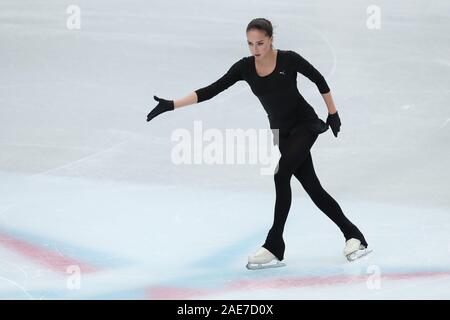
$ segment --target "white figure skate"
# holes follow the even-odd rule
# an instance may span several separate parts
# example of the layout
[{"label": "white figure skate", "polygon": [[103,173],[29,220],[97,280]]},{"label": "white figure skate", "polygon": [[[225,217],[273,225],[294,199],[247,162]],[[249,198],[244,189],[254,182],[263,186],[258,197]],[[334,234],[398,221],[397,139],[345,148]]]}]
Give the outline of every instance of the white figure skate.
[{"label": "white figure skate", "polygon": [[269,251],[265,248],[261,247],[256,253],[249,256],[248,259],[248,263],[245,267],[250,270],[254,270],[272,268],[282,267],[286,266],[286,264],[282,262],[281,262]]},{"label": "white figure skate", "polygon": [[373,251],[371,249],[367,249],[364,245],[362,245],[360,240],[353,238],[352,238],[347,241],[346,240],[346,245],[343,252],[348,261],[353,261],[367,255]]}]

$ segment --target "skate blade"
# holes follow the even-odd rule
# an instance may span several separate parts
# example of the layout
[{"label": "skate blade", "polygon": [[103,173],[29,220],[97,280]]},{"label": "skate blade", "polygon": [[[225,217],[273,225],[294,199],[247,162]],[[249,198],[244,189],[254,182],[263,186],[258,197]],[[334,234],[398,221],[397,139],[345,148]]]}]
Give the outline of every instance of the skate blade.
[{"label": "skate blade", "polygon": [[246,266],[247,269],[252,270],[257,270],[273,268],[277,268],[286,266],[286,263],[282,262],[281,262],[277,260],[277,261],[270,262],[266,264],[260,264],[248,263]]},{"label": "skate blade", "polygon": [[354,261],[368,255],[369,254],[374,250],[370,249],[364,249],[362,250],[357,250],[357,251],[350,254],[346,256],[348,261]]}]

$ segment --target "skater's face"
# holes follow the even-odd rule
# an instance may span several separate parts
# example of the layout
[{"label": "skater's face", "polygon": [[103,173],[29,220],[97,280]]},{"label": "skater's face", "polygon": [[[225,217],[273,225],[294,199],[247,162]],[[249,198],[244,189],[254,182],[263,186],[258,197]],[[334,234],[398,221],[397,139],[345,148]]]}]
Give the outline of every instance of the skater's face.
[{"label": "skater's face", "polygon": [[266,55],[268,53],[273,49],[271,47],[272,43],[272,37],[268,37],[268,35],[263,31],[255,29],[252,29],[247,32],[247,41],[251,54],[258,60],[263,59]]}]

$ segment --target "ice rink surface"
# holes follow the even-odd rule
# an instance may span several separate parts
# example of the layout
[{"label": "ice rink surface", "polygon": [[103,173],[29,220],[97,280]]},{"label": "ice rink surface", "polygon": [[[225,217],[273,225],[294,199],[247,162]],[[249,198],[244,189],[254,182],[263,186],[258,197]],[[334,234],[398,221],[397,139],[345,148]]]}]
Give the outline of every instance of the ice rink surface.
[{"label": "ice rink surface", "polygon": [[[0,299],[450,299],[450,115],[448,106],[450,75],[450,3],[446,1],[378,1],[380,28],[370,28],[374,10],[371,1],[347,1],[343,4],[326,1],[132,1],[0,0]],[[211,100],[159,116],[147,124],[146,115],[156,105],[153,95],[175,100],[220,78],[236,60],[250,55],[244,31],[250,19],[266,16],[275,25],[274,48],[297,51],[323,73],[330,87],[343,124],[337,140],[330,131],[320,135],[311,152],[320,183],[338,202],[346,215],[360,227],[374,253],[351,264],[342,255],[344,240],[339,230],[312,202],[297,180],[292,179],[292,205],[285,231],[287,268],[256,271],[245,270],[248,255],[260,247],[272,222],[275,197],[273,176],[260,174],[260,165],[175,165],[171,159],[172,131],[183,127],[193,133],[196,120],[206,129],[268,129],[268,121],[264,109],[243,80]],[[328,111],[315,85],[298,74],[298,89],[324,120]],[[80,9],[80,29],[71,29],[67,24],[74,11],[72,5]]]}]

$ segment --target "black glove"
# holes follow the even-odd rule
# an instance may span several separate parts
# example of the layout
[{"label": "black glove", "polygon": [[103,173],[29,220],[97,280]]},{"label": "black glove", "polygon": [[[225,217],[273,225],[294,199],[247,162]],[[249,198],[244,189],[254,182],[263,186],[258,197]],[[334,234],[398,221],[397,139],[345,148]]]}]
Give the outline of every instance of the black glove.
[{"label": "black glove", "polygon": [[154,99],[159,102],[157,106],[148,114],[147,118],[147,122],[151,120],[158,115],[165,112],[174,110],[174,101],[172,100],[167,100],[159,98],[156,96],[154,96]]},{"label": "black glove", "polygon": [[336,113],[332,114],[328,114],[327,120],[326,123],[327,124],[330,126],[335,137],[337,137],[339,130],[340,132],[341,123],[338,112],[336,110]]}]

